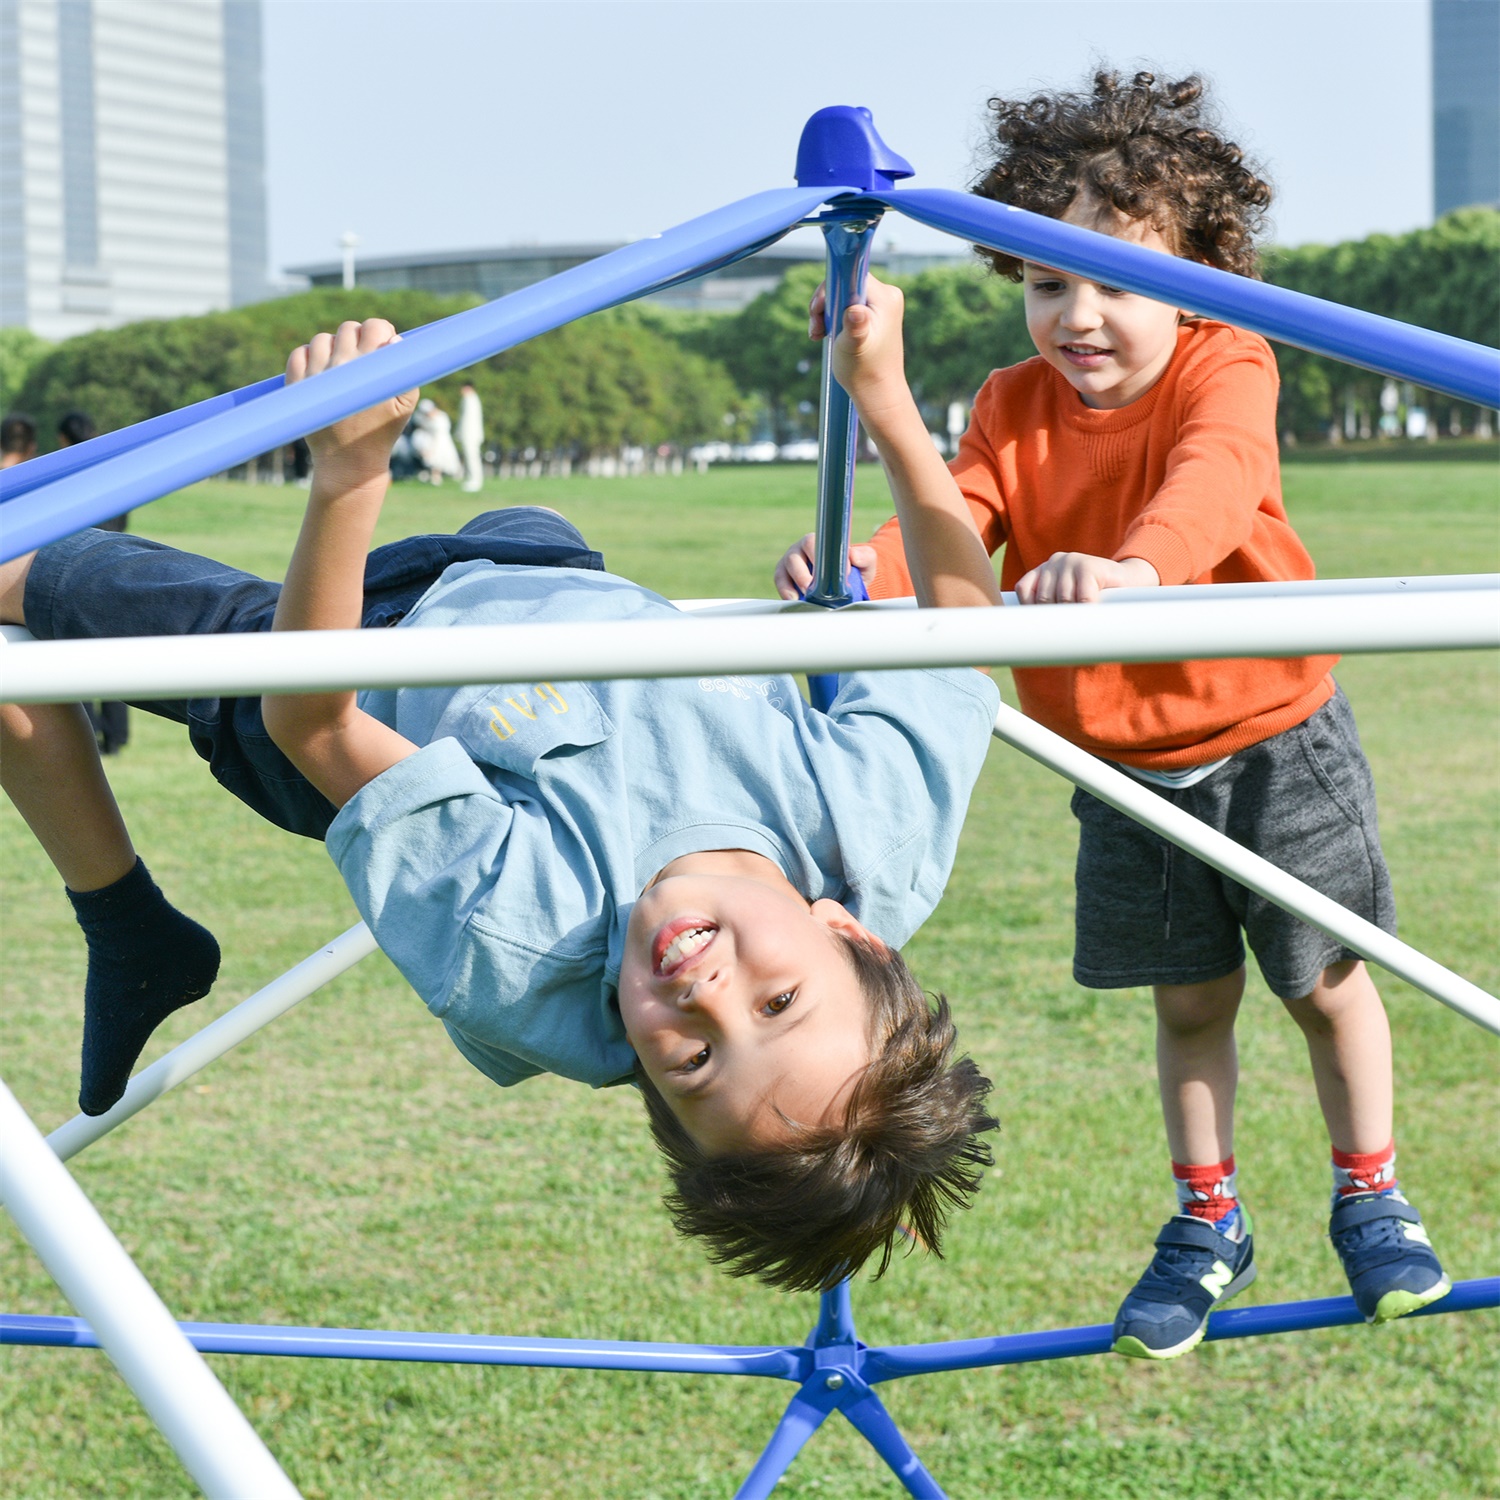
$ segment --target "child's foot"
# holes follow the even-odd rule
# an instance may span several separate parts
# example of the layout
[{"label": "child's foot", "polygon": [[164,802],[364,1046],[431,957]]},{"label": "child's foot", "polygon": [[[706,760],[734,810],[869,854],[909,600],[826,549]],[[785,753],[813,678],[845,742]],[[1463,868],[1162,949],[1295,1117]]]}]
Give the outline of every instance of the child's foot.
[{"label": "child's foot", "polygon": [[1331,1215],[1329,1232],[1351,1287],[1357,1307],[1369,1323],[1382,1324],[1415,1311],[1445,1296],[1451,1288],[1418,1213],[1398,1191],[1356,1195],[1339,1201]]},{"label": "child's foot", "polygon": [[159,890],[143,863],[138,860],[133,870],[112,885],[91,892],[67,892],[89,946],[79,1106],[86,1115],[102,1115],[122,1097],[137,1058],[156,1027],[172,1012],[206,995],[217,977],[221,950],[210,932],[174,908]]},{"label": "child's foot", "polygon": [[1115,1318],[1112,1351],[1129,1357],[1163,1360],[1174,1358],[1194,1348],[1202,1339],[1209,1313],[1247,1287],[1256,1277],[1249,1214],[1241,1207],[1235,1215],[1243,1232],[1238,1239],[1222,1232],[1213,1224],[1191,1215],[1175,1215],[1156,1238],[1157,1253],[1149,1267],[1123,1302]]}]

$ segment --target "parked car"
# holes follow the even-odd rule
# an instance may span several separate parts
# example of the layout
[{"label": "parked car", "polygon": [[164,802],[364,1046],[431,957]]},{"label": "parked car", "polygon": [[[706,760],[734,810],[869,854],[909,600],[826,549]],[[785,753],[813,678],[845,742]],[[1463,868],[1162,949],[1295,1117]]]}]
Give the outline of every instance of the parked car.
[{"label": "parked car", "polygon": [[816,439],[805,438],[791,441],[782,445],[779,450],[781,460],[789,462],[815,462],[819,459],[820,445]]},{"label": "parked car", "polygon": [[760,463],[776,461],[778,454],[778,448],[775,442],[769,439],[736,446],[732,449],[731,457],[736,461]]}]

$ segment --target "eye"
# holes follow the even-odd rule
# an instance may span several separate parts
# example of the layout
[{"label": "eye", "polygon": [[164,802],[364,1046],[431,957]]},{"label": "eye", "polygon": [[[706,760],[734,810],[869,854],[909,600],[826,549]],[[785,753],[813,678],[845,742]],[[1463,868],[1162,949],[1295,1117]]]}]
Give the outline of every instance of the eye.
[{"label": "eye", "polygon": [[786,1010],[794,1001],[796,997],[796,991],[786,991],[774,997],[766,1003],[764,1009],[767,1014],[778,1015]]},{"label": "eye", "polygon": [[678,1071],[685,1073],[692,1073],[698,1071],[707,1064],[711,1054],[711,1049],[706,1046],[684,1064],[679,1067]]},{"label": "eye", "polygon": [[1103,294],[1113,297],[1117,297],[1129,295],[1126,289],[1102,284],[1100,284],[1099,289]]}]

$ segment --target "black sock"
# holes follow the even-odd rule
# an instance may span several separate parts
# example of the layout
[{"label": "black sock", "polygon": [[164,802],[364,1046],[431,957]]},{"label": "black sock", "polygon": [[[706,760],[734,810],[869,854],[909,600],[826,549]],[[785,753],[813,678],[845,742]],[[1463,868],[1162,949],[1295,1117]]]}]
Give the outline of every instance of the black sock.
[{"label": "black sock", "polygon": [[221,950],[211,933],[170,905],[140,859],[130,872],[112,885],[84,893],[66,891],[89,946],[79,1106],[88,1115],[104,1114],[123,1094],[135,1062],[155,1028],[172,1012],[208,993],[217,975]]}]

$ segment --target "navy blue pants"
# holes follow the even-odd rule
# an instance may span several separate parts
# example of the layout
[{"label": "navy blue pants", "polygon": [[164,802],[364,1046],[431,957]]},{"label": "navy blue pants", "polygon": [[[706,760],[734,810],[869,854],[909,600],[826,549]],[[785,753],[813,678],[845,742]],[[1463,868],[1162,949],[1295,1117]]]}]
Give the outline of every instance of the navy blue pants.
[{"label": "navy blue pants", "polygon": [[[40,639],[238,633],[270,630],[281,585],[132,534],[87,529],[38,550],[28,577],[24,605],[27,628]],[[454,535],[417,535],[373,550],[365,564],[363,628],[381,628],[397,624],[449,565],[475,560],[517,565],[603,570],[603,560],[565,518],[537,507],[514,507],[479,515]],[[225,788],[277,827],[321,840],[337,810],[299,773],[266,733],[258,697],[233,699],[208,698],[141,702],[139,708],[186,725],[195,749]]]}]

